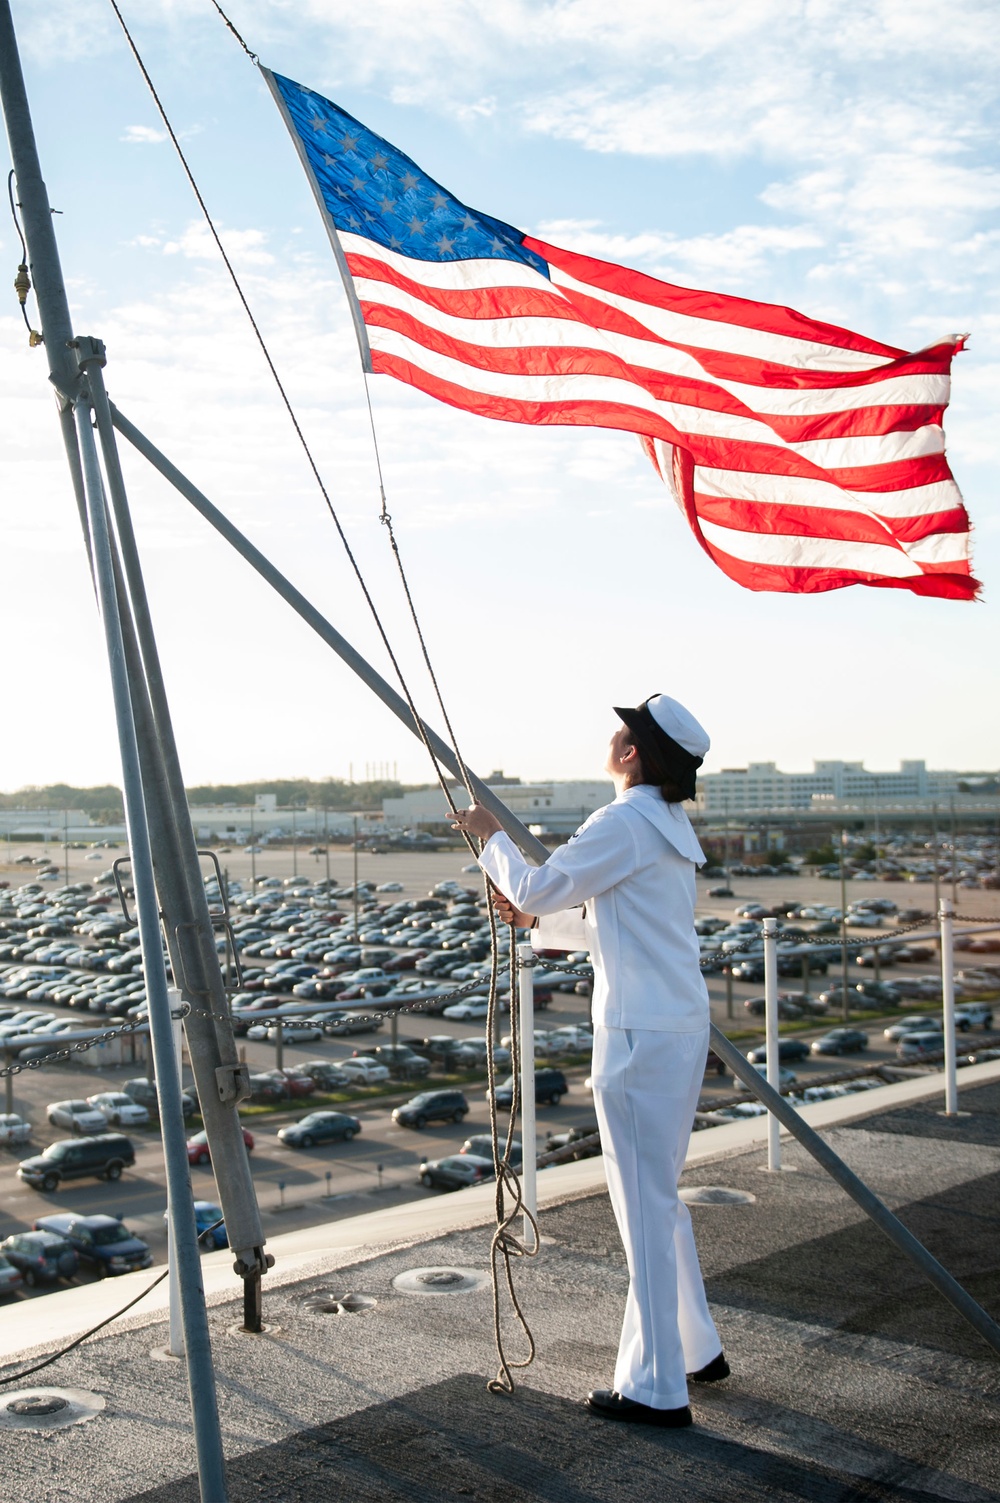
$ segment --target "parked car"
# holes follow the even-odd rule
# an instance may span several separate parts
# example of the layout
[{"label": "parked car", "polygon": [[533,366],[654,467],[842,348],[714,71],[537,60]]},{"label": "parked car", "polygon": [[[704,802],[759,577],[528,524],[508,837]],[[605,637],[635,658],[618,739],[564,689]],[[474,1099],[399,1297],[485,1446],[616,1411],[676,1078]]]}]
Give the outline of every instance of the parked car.
[{"label": "parked car", "polygon": [[99,1093],[86,1099],[88,1104],[99,1111],[111,1125],[130,1127],[145,1126],[150,1122],[149,1110],[124,1092],[111,1091]]},{"label": "parked car", "polygon": [[485,1182],[494,1178],[493,1161],[468,1154],[460,1154],[440,1159],[423,1161],[419,1168],[419,1182],[429,1188],[437,1187],[448,1190],[455,1190]]},{"label": "parked car", "polygon": [[453,1020],[469,1021],[487,1018],[489,1008],[487,999],[473,996],[447,1006],[443,1008],[443,1015]]},{"label": "parked car", "polygon": [[892,1042],[898,1042],[904,1037],[909,1034],[936,1030],[940,1032],[943,1026],[941,1022],[925,1014],[909,1015],[888,1026],[883,1032],[883,1036]]},{"label": "parked car", "polygon": [[[146,1107],[152,1116],[158,1117],[158,1100],[155,1084],[147,1078],[141,1077],[125,1081],[122,1086],[123,1093]],[[182,1111],[185,1119],[194,1114],[195,1108],[195,1099],[187,1092],[182,1090]]]},{"label": "parked car", "polygon": [[901,995],[895,985],[876,981],[863,981],[856,984],[855,989],[866,1001],[872,1001],[878,1004],[895,1005],[901,1000]]},{"label": "parked car", "polygon": [[277,1135],[279,1140],[289,1146],[305,1149],[311,1148],[316,1144],[339,1140],[349,1141],[361,1131],[362,1127],[360,1120],[353,1116],[335,1111],[318,1111],[309,1114],[296,1122],[280,1129]]},{"label": "parked car", "polygon": [[317,1089],[324,1092],[341,1089],[350,1084],[350,1077],[337,1063],[321,1060],[307,1061],[300,1069],[301,1073],[312,1079]]},{"label": "parked car", "polygon": [[34,1187],[51,1194],[64,1180],[94,1176],[114,1181],[120,1178],[124,1168],[132,1166],[135,1161],[134,1147],[128,1138],[120,1134],[106,1132],[100,1136],[56,1141],[41,1154],[21,1160],[17,1176]]},{"label": "parked car", "polygon": [[35,1230],[49,1231],[64,1238],[76,1252],[80,1261],[95,1268],[99,1276],[122,1274],[151,1266],[154,1257],[147,1243],[130,1232],[120,1219],[107,1215],[81,1216],[72,1212],[38,1218],[33,1224]]},{"label": "parked car", "polygon": [[944,1048],[944,1035],[942,1030],[930,1030],[923,1032],[912,1032],[907,1034],[898,1041],[896,1052],[898,1060],[909,1062],[943,1054]]},{"label": "parked car", "polygon": [[33,1230],[13,1234],[0,1243],[0,1254],[19,1270],[26,1285],[33,1288],[39,1282],[55,1282],[61,1278],[71,1278],[77,1273],[79,1264],[78,1255],[66,1238],[48,1230]]},{"label": "parked car", "polygon": [[988,1031],[993,1025],[993,1010],[992,1005],[985,1003],[967,1002],[955,1008],[956,1025],[960,1018],[968,1020],[968,1027],[979,1026]]},{"label": "parked car", "polygon": [[[800,1005],[789,1000],[787,996],[780,994],[776,1000],[776,1016],[783,1021],[789,1021],[801,1018],[803,1010]],[[754,1016],[764,1016],[766,1008],[766,999],[762,995],[744,1000],[744,1008]]]},{"label": "parked car", "polygon": [[107,1120],[103,1113],[83,1099],[73,1099],[49,1104],[46,1109],[47,1119],[52,1125],[66,1129],[81,1135],[90,1135],[104,1131],[107,1126]]},{"label": "parked car", "polygon": [[14,1293],[20,1288],[23,1281],[21,1272],[4,1256],[0,1255],[0,1297],[9,1295]]},{"label": "parked car", "polygon": [[391,1074],[404,1080],[423,1077],[430,1073],[431,1063],[429,1059],[406,1044],[399,1043],[374,1046],[370,1056],[387,1066]]},{"label": "parked car", "polygon": [[[228,1246],[228,1238],[223,1219],[223,1213],[221,1207],[213,1202],[197,1199],[193,1204],[197,1239],[203,1250],[214,1250]],[[164,1224],[168,1219],[168,1210],[163,1212]]]},{"label": "parked car", "polygon": [[[536,1104],[547,1104],[558,1106],[569,1087],[566,1077],[561,1070],[549,1066],[535,1069],[535,1094]],[[497,1087],[495,1097],[497,1106],[507,1109],[511,1106],[513,1095],[513,1077],[508,1075],[507,1080]]]},{"label": "parked car", "polygon": [[0,1145],[12,1145],[27,1142],[31,1136],[31,1125],[17,1113],[0,1113]]},{"label": "parked car", "polygon": [[333,1014],[324,1024],[324,1032],[331,1036],[342,1036],[379,1030],[383,1025],[384,1020],[381,1016],[352,1011],[348,1011],[341,1014]]},{"label": "parked car", "polygon": [[[568,1147],[599,1134],[599,1124],[596,1120],[556,1133],[548,1133],[545,1142],[545,1152],[551,1152]],[[578,1149],[572,1155],[574,1160],[601,1155],[602,1149],[598,1142]]]},{"label": "parked car", "polygon": [[834,1029],[811,1043],[811,1054],[840,1054],[860,1051],[868,1047],[868,1035],[861,1030],[844,1027]]},{"label": "parked car", "polygon": [[[492,1166],[493,1156],[492,1138],[490,1134],[475,1134],[466,1139],[459,1151],[463,1155],[470,1155],[488,1161]],[[519,1172],[522,1166],[522,1142],[516,1138],[512,1141],[510,1159],[512,1167]],[[505,1144],[505,1138],[502,1131],[500,1137],[500,1149],[502,1154]]]},{"label": "parked car", "polygon": [[[796,1083],[798,1077],[795,1072],[779,1064],[778,1079],[778,1089],[783,1090]],[[754,1063],[754,1068],[761,1074],[766,1077],[767,1073],[767,1066],[765,1062]]]},{"label": "parked car", "polygon": [[423,1092],[392,1111],[393,1121],[400,1125],[421,1129],[431,1121],[452,1121],[459,1124],[469,1112],[469,1106],[464,1093],[459,1090],[446,1089]]},{"label": "parked car", "polygon": [[351,1058],[342,1062],[342,1069],[349,1075],[351,1084],[378,1084],[389,1080],[390,1074],[388,1067],[373,1058],[366,1056],[360,1056]]},{"label": "parked car", "polygon": [[[809,1043],[799,1038],[780,1038],[778,1042],[778,1058],[780,1062],[801,1060],[809,1057],[810,1051]],[[757,1065],[766,1062],[767,1049],[765,1044],[761,1044],[748,1051],[746,1057],[751,1064]]]},{"label": "parked car", "polygon": [[[187,1149],[189,1164],[197,1166],[204,1166],[211,1163],[211,1154],[207,1132],[203,1130],[187,1140]],[[243,1126],[242,1131],[245,1146],[248,1153],[253,1151],[255,1141],[253,1135]]]}]

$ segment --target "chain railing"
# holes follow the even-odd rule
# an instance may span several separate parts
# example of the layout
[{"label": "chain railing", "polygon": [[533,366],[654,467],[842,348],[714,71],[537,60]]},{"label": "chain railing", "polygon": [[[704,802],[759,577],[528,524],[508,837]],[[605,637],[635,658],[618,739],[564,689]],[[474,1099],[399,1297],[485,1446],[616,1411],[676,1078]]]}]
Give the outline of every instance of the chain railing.
[{"label": "chain railing", "polygon": [[[366,1011],[356,1008],[347,1009],[358,1021],[373,1022],[427,1011],[427,1004],[432,1001],[435,1009],[461,999],[483,988],[488,978],[484,975],[446,992],[430,992],[414,996],[413,1001]],[[35,1059],[12,1063],[0,1069],[0,1079],[60,1062],[119,1037],[149,1027],[146,1018],[133,1020]],[[929,920],[921,920],[901,927],[886,936],[867,935],[846,940],[848,949],[871,948],[894,943],[905,935],[927,926]],[[762,950],[763,940],[759,933],[725,950],[700,956],[699,966],[707,970],[724,959],[754,950]],[[536,955],[533,965],[538,969],[557,972],[585,980],[593,980],[593,967],[582,963],[572,965]],[[782,945],[779,937],[779,949],[808,947],[836,951],[842,948],[842,942],[834,936],[793,937],[790,944]],[[244,1015],[253,1017],[251,1026],[294,1026],[295,1015],[262,1012]],[[958,921],[986,925],[999,921],[964,915],[953,915]],[[510,974],[511,966],[508,960],[499,968],[498,977]],[[324,1011],[323,1004],[317,1003],[315,1011]],[[524,963],[515,958],[515,969]]]}]

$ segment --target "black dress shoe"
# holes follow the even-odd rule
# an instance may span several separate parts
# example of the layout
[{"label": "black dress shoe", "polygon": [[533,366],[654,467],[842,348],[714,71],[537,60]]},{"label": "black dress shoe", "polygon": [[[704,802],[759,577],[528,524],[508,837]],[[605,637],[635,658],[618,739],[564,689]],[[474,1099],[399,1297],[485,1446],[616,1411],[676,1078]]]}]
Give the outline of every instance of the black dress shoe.
[{"label": "black dress shoe", "polygon": [[591,1391],[587,1396],[586,1404],[590,1412],[609,1418],[630,1422],[648,1424],[662,1427],[677,1428],[689,1426],[693,1423],[690,1409],[686,1406],[672,1409],[658,1409],[629,1399],[616,1391],[602,1390]]},{"label": "black dress shoe", "polygon": [[697,1371],[686,1375],[689,1382],[711,1383],[721,1381],[730,1375],[731,1369],[725,1357],[722,1351],[710,1362]]}]

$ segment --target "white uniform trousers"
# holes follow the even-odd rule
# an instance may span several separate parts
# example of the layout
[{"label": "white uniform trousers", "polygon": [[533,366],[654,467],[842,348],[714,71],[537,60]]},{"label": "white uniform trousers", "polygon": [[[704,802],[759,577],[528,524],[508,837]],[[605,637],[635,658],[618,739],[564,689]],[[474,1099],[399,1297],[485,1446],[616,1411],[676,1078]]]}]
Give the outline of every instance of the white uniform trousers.
[{"label": "white uniform trousers", "polygon": [[709,1028],[690,1033],[598,1027],[594,1031],[593,1084],[610,1199],[626,1252],[630,1283],[613,1387],[627,1398],[657,1408],[680,1408],[689,1402],[685,1374],[702,1367],[720,1353],[721,1343],[707,1306],[689,1211],[676,1192],[703,1080]]}]

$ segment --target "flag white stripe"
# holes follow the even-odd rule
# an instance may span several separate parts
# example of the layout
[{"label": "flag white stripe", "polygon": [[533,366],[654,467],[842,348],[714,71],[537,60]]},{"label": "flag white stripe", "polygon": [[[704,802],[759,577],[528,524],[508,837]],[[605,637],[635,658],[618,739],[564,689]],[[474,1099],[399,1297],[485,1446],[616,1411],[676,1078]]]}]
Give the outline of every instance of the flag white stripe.
[{"label": "flag white stripe", "polygon": [[701,530],[707,542],[743,562],[774,567],[851,570],[900,578],[913,577],[921,572],[920,567],[896,546],[825,538],[777,534],[752,533],[724,527],[701,520]]},{"label": "flag white stripe", "polygon": [[[485,396],[554,404],[576,401],[602,402],[642,410],[656,415],[683,433],[744,443],[764,444],[800,454],[809,461],[814,451],[824,457],[816,463],[859,466],[912,457],[913,453],[937,452],[930,437],[902,432],[879,436],[789,444],[759,421],[686,404],[659,401],[630,378],[568,373],[549,375],[518,374],[491,371],[433,350],[400,332],[374,324],[367,324],[370,347],[405,360],[436,377]],[[929,430],[940,435],[939,428]]]},{"label": "flag white stripe", "polygon": [[873,493],[854,491],[839,487],[830,482],[795,476],[786,476],[695,466],[693,482],[694,490],[705,495],[768,505],[789,505],[834,510],[852,510],[882,517],[908,518],[961,508],[962,500],[957,484],[952,480],[932,482],[925,486]]},{"label": "flag white stripe", "polygon": [[743,403],[751,412],[795,416],[895,405],[947,405],[950,380],[943,375],[919,375],[887,378],[881,383],[822,389],[776,389],[708,376],[694,355],[668,345],[597,329],[580,321],[527,315],[496,319],[467,317],[434,308],[417,295],[394,284],[368,277],[354,277],[359,301],[396,309],[455,339],[493,349],[576,348],[608,351],[634,365],[702,381],[708,380]]},{"label": "flag white stripe", "polygon": [[836,371],[869,370],[890,362],[892,358],[782,335],[716,320],[700,319],[591,286],[572,277],[554,265],[550,265],[550,277],[557,286],[582,293],[629,315],[663,338],[681,343],[794,367]]},{"label": "flag white stripe", "polygon": [[625,313],[663,339],[796,367],[837,371],[869,370],[890,362],[890,358],[714,320],[700,319],[603,290],[578,280],[551,264],[549,279],[524,262],[487,258],[445,262],[427,261],[401,255],[359,235],[341,232],[340,239],[345,252],[379,260],[415,282],[440,289],[468,290],[523,286],[560,292],[563,288],[583,293]]},{"label": "flag white stripe", "polygon": [[944,452],[944,434],[939,424],[928,424],[911,431],[901,430],[882,435],[853,435],[848,437],[792,442],[783,445],[823,469],[876,465],[915,458]]}]

